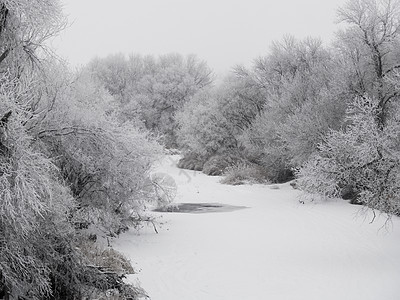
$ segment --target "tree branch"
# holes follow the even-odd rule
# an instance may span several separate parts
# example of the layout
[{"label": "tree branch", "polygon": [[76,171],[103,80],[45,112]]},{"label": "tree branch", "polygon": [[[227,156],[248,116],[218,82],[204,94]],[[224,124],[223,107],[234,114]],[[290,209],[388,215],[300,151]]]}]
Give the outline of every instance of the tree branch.
[{"label": "tree branch", "polygon": [[13,111],[10,111],[8,112],[1,118],[0,123],[0,128],[2,128],[6,127],[7,124],[10,116],[11,116],[12,112]]},{"label": "tree branch", "polygon": [[1,64],[3,60],[7,57],[10,51],[10,49],[6,49],[2,54],[0,57],[0,64]]}]

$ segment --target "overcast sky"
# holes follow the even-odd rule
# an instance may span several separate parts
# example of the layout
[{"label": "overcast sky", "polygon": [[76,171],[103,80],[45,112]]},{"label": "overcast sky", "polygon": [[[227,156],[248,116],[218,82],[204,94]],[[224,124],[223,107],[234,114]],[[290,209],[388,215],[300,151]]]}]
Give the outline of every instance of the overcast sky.
[{"label": "overcast sky", "polygon": [[72,66],[78,66],[86,63],[95,56],[103,57],[113,53],[163,54],[173,52],[184,54],[196,54],[219,74],[227,72],[236,64],[250,65],[251,61],[258,56],[266,54],[272,41],[281,39],[285,34],[291,34],[299,38],[310,36],[319,37],[328,44],[337,28],[335,22],[337,9],[346,0],[216,0],[62,0],[65,14],[69,17],[70,26],[53,43],[58,54],[69,61]]}]

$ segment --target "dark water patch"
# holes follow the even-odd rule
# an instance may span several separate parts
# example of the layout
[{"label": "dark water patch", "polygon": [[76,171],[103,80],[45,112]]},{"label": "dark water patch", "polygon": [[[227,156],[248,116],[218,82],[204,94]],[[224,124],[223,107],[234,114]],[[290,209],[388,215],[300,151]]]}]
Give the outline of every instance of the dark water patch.
[{"label": "dark water patch", "polygon": [[236,206],[224,204],[216,203],[178,203],[176,204],[170,205],[160,208],[153,210],[159,212],[182,213],[203,213],[224,212],[229,212],[241,209],[248,208],[244,206]]}]

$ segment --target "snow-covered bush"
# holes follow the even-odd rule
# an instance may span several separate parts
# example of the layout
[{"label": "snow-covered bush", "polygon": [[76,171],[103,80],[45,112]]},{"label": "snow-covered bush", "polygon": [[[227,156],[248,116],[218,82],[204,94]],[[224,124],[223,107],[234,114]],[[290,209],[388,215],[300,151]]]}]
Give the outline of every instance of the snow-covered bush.
[{"label": "snow-covered bush", "polygon": [[177,166],[180,168],[185,169],[198,171],[202,171],[206,159],[200,155],[191,152],[189,153],[185,153],[185,155],[178,161]]},{"label": "snow-covered bush", "polygon": [[377,118],[379,103],[375,100],[358,97],[347,111],[346,119],[348,124],[344,130],[331,131],[319,146],[318,151],[298,172],[298,184],[306,193],[322,195],[330,198],[335,197],[340,197],[344,188],[351,187],[356,194],[357,200],[371,208],[394,214],[400,214],[400,122],[398,118],[391,119],[384,128],[380,128]]},{"label": "snow-covered bush", "polygon": [[266,173],[265,169],[258,165],[243,162],[229,167],[225,170],[224,177],[220,182],[224,184],[234,185],[238,185],[246,183],[264,183],[268,181],[268,177]]},{"label": "snow-covered bush", "polygon": [[206,175],[217,176],[222,175],[224,174],[226,169],[234,165],[243,160],[243,158],[233,151],[232,152],[223,154],[217,154],[210,157],[207,160],[204,164],[203,169],[203,173],[208,174]]}]

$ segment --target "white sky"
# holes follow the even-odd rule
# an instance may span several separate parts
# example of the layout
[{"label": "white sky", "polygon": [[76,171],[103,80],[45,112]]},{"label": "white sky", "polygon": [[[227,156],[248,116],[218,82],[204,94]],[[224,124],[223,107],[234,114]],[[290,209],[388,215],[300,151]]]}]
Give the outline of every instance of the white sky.
[{"label": "white sky", "polygon": [[338,27],[335,23],[337,6],[344,4],[344,0],[196,0],[62,0],[65,12],[71,24],[53,43],[58,54],[69,61],[72,66],[78,66],[86,63],[95,56],[103,57],[113,53],[163,54],[173,52],[184,54],[196,54],[199,58],[207,61],[209,66],[219,74],[224,73],[237,64],[249,65],[254,58],[267,53],[272,41],[281,39],[285,34],[291,34],[299,38],[308,36],[319,37],[328,44]]}]

